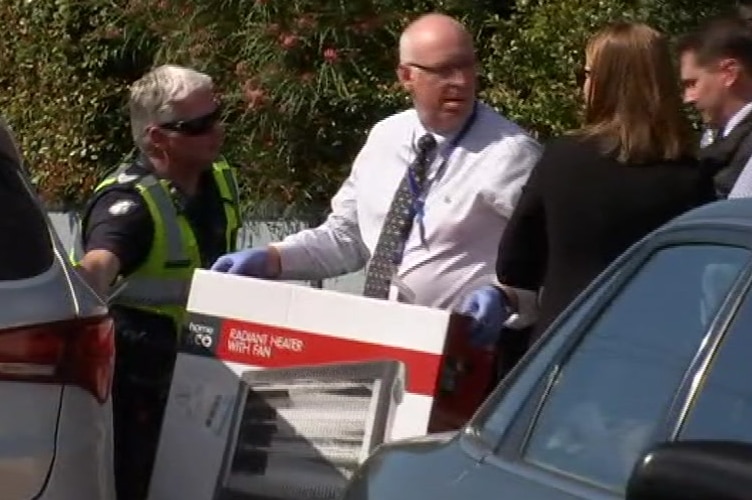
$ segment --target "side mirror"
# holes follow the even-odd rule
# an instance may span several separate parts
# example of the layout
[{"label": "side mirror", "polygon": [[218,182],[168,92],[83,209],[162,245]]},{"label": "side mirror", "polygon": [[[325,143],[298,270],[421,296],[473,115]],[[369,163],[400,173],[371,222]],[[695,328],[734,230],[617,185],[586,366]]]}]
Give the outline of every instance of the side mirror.
[{"label": "side mirror", "polygon": [[626,500],[740,500],[749,499],[752,491],[752,444],[726,441],[688,441],[682,442],[663,443],[649,450],[636,465],[628,482]]}]

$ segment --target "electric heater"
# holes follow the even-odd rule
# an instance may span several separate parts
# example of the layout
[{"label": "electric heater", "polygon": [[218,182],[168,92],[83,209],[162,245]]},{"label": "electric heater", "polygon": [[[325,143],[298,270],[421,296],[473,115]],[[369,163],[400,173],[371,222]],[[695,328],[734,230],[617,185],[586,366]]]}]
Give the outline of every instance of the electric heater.
[{"label": "electric heater", "polygon": [[349,477],[372,450],[389,436],[392,417],[403,396],[405,372],[404,365],[398,361],[378,361],[374,362],[347,363],[247,371],[242,374],[226,451],[215,494],[215,500],[334,500],[343,489]]}]

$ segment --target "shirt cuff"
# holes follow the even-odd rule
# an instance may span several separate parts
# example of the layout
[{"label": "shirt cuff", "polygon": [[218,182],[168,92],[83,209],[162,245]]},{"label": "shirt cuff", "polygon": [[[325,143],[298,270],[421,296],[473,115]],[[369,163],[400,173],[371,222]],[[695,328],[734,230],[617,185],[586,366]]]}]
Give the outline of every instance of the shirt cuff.
[{"label": "shirt cuff", "polygon": [[511,287],[505,285],[504,288],[508,289],[514,292],[517,298],[517,311],[510,316],[504,324],[505,327],[516,330],[522,330],[532,325],[537,321],[539,309],[538,306],[538,293],[530,290]]}]

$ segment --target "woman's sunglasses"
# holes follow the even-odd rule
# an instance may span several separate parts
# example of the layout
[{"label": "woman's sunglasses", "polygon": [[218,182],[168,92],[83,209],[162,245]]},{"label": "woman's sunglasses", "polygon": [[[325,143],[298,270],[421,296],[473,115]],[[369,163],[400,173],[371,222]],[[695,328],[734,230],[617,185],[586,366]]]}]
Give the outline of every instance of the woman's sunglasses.
[{"label": "woman's sunglasses", "polygon": [[203,135],[211,131],[215,126],[217,122],[221,119],[222,110],[220,106],[210,113],[188,120],[181,120],[159,124],[160,128],[180,133],[184,135],[193,136]]}]

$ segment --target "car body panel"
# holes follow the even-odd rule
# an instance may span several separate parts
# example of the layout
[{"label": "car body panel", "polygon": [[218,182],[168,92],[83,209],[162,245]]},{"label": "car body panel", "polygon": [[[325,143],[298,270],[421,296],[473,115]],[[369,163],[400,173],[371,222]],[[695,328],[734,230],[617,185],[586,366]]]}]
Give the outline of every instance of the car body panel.
[{"label": "car body panel", "polygon": [[111,411],[111,398],[103,406],[93,399],[89,393],[77,387],[66,385],[60,414],[56,456],[54,466],[50,472],[48,487],[41,498],[45,500],[72,500],[76,499],[89,500],[110,500],[115,498],[112,459],[113,441]]},{"label": "car body panel", "polygon": [[494,500],[518,499],[533,500],[574,500],[581,498],[562,491],[552,493],[551,488],[523,475],[503,471],[481,460],[477,460],[463,450],[462,437],[457,435],[447,440],[444,436],[413,439],[381,446],[367,461],[362,472],[353,477],[345,496],[349,500],[413,500],[420,498],[435,500],[481,499],[489,498],[489,486],[493,485]]},{"label": "car body panel", "polygon": [[[4,500],[107,500],[114,499],[114,478],[112,462],[112,421],[111,398],[102,403],[84,389],[59,383],[0,380],[0,398],[4,402],[0,414],[0,497]],[[51,265],[47,270],[27,279],[0,280],[0,344],[3,336],[14,334],[7,329],[30,327],[80,318],[107,316],[107,308],[101,299],[86,285],[70,263],[61,242],[35,193],[15,151],[5,123],[0,120],[0,152],[11,159],[0,164],[1,169],[13,164],[38,212],[29,217],[43,217],[47,227],[47,234],[34,233],[33,243],[38,245],[46,239],[52,254]],[[25,241],[13,234],[4,234],[5,244],[24,245]],[[17,352],[9,350],[7,356]]]},{"label": "car body panel", "polygon": [[[557,320],[482,406],[464,429],[450,439],[429,436],[386,444],[377,449],[352,478],[344,495],[344,500],[435,500],[471,498],[475,500],[540,500],[562,499],[613,500],[623,498],[621,493],[606,490],[576,478],[563,476],[552,470],[526,463],[519,456],[531,420],[540,410],[538,404],[548,383],[569,347],[576,348],[581,331],[619,289],[655,250],[665,245],[703,243],[740,246],[752,249],[752,199],[716,202],[689,212],[675,219],[636,243],[599,276]],[[718,314],[707,329],[706,336],[677,391],[675,399],[667,410],[666,425],[658,426],[654,438],[659,441],[675,438],[677,420],[681,419],[714,350],[714,344],[723,334],[739,305],[740,297],[750,286],[752,267],[748,260],[720,307]],[[483,426],[492,418],[496,427],[490,431]],[[495,411],[499,404],[510,411]],[[567,325],[571,317],[575,327]]]}]

